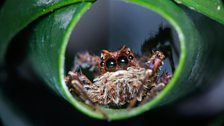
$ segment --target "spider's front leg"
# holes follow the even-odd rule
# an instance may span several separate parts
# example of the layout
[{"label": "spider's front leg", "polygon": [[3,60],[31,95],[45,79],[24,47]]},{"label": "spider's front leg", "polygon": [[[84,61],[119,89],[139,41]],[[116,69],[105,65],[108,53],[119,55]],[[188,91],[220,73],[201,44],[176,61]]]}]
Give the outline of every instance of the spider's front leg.
[{"label": "spider's front leg", "polygon": [[71,93],[72,94],[78,98],[80,98],[80,100],[85,102],[88,105],[95,110],[100,112],[104,117],[105,118],[107,119],[108,118],[106,113],[102,110],[100,108],[97,104],[92,101],[88,95],[87,91],[85,87],[86,86],[94,85],[93,84],[85,75],[80,72],[73,72],[71,71],[67,74],[69,75],[65,77],[65,83],[66,83],[68,88]]},{"label": "spider's front leg", "polygon": [[84,86],[87,85],[92,85],[92,82],[83,74],[79,72],[74,72],[70,71],[68,74],[69,75],[65,77],[65,82],[67,85],[69,89],[69,90],[71,93],[72,94],[79,97],[81,100],[85,101],[86,104],[94,105],[93,104],[91,100],[88,96],[87,92]]},{"label": "spider's front leg", "polygon": [[175,54],[178,58],[179,56],[179,50],[176,44],[173,39],[172,35],[172,31],[171,28],[161,26],[158,33],[152,37],[151,37],[145,41],[141,48],[142,53],[146,55],[151,55],[152,51],[153,50],[157,50],[163,52],[163,53],[169,61],[173,73],[175,70],[175,66],[174,59],[173,55]]}]

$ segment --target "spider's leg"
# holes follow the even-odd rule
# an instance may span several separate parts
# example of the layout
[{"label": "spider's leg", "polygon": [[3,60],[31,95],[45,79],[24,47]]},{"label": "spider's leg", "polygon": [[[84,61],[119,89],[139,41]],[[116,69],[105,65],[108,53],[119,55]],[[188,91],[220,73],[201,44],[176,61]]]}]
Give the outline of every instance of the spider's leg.
[{"label": "spider's leg", "polygon": [[157,80],[157,84],[161,83],[165,83],[163,84],[167,85],[172,77],[172,74],[167,72],[164,72]]},{"label": "spider's leg", "polygon": [[159,92],[163,90],[170,80],[172,76],[171,74],[166,72],[167,73],[163,73],[156,82],[156,83],[151,86],[153,87],[151,87],[149,92],[148,92],[146,97],[144,98],[140,104],[141,105],[142,105],[149,101],[156,96]]},{"label": "spider's leg", "polygon": [[163,61],[165,57],[163,53],[159,51],[156,51],[149,60],[147,67],[148,69],[146,71],[146,75],[142,82],[142,83],[136,95],[130,102],[128,108],[129,110],[135,106],[137,102],[137,98],[141,93],[144,89],[144,85],[146,85],[147,84],[149,79],[151,78],[152,80],[150,81],[156,81],[156,79],[155,78],[158,73],[159,69],[159,68],[162,64]]},{"label": "spider's leg", "polygon": [[88,52],[83,52],[81,53],[77,53],[77,55],[75,57],[74,66],[73,71],[75,72],[79,72],[81,70],[87,70],[93,73],[95,77],[96,76],[99,75],[100,71],[99,67],[98,66],[100,61],[100,57],[99,57],[95,55],[93,55]]},{"label": "spider's leg", "polygon": [[168,58],[171,68],[173,74],[175,70],[175,65],[173,56],[171,47],[167,45],[162,45],[164,46],[161,46],[157,49],[163,52],[166,57],[167,58]]},{"label": "spider's leg", "polygon": [[75,95],[79,96],[81,99],[82,100],[88,105],[95,110],[100,112],[104,117],[104,118],[108,119],[108,117],[106,113],[101,109],[100,108],[96,103],[92,102],[92,100],[90,99],[86,90],[84,87],[84,85],[93,85],[93,84],[84,74],[76,72],[71,72],[71,71],[67,74],[69,75],[65,77],[65,82],[68,86],[70,92]]},{"label": "spider's leg", "polygon": [[140,105],[142,105],[153,99],[156,95],[157,96],[160,91],[164,89],[166,85],[164,83],[161,83],[157,84],[153,84],[152,87],[151,87],[149,92],[147,92],[147,94],[145,98],[141,101]]}]

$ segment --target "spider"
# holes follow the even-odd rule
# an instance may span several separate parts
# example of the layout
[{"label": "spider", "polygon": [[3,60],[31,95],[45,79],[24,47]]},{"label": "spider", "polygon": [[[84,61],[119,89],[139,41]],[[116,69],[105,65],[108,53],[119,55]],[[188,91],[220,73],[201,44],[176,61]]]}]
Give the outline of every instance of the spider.
[{"label": "spider", "polygon": [[[172,55],[172,51],[169,46],[165,45],[166,41],[172,41],[170,35],[164,37],[168,39],[161,40],[157,39],[165,34],[170,33],[170,28],[160,28],[159,34],[153,38],[148,40],[143,44],[142,49],[144,52],[142,56],[135,54],[131,49],[124,45],[119,50],[115,51],[102,50],[101,57],[97,56],[88,52],[79,53],[75,56],[74,69],[68,73],[68,75],[64,78],[70,92],[78,99],[95,108],[96,106],[115,107],[119,108],[124,107],[131,108],[139,104],[143,104],[148,101],[152,99],[167,85],[169,81],[172,77],[172,74],[167,72],[160,74],[160,68],[163,64],[163,62],[167,57],[169,60],[173,71],[173,73],[175,69]],[[160,45],[158,48],[158,42]]]}]

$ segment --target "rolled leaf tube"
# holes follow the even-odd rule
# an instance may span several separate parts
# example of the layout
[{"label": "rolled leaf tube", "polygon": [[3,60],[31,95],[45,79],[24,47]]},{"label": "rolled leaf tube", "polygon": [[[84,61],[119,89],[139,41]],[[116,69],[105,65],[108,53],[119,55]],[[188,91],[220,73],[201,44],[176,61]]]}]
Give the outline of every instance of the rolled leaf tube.
[{"label": "rolled leaf tube", "polygon": [[[72,30],[74,28],[80,13],[76,10],[76,12],[72,11],[73,5],[70,7],[62,8],[56,11],[52,14],[40,21],[36,26],[30,42],[31,48],[31,56],[34,62],[34,66],[42,77],[53,90],[61,95],[77,108],[88,115],[93,117],[103,119],[103,115],[99,112],[94,110],[88,106],[74,98],[67,89],[63,79],[64,75],[64,55],[67,43]],[[128,4],[133,3],[137,4],[149,9],[153,10],[161,15],[171,23],[177,31],[180,41],[181,48],[181,52],[179,64],[173,77],[171,81],[165,89],[154,99],[150,102],[141,106],[134,108],[130,110],[122,109],[115,109],[103,108],[101,109],[107,113],[109,119],[118,119],[127,118],[141,113],[145,111],[160,105],[170,103],[180,97],[194,89],[194,85],[193,81],[196,80],[192,74],[198,70],[196,66],[200,63],[200,58],[201,40],[199,35],[192,22],[188,18],[185,13],[172,2],[165,1],[167,2],[159,1],[156,2],[152,1],[131,1],[124,1],[128,3]],[[64,21],[64,17],[70,17],[70,21],[68,20]],[[188,39],[187,36],[192,36]],[[70,16],[67,14],[71,14]]]},{"label": "rolled leaf tube", "polygon": [[[174,28],[177,32],[179,38],[181,51],[180,56],[179,63],[174,74],[172,79],[166,88],[156,97],[151,101],[141,106],[139,106],[130,110],[124,109],[117,109],[101,108],[107,114],[109,119],[114,120],[122,119],[131,117],[156,107],[163,105],[169,104],[176,100],[181,98],[192,91],[203,83],[197,78],[203,78],[203,74],[197,74],[199,73],[203,73],[204,67],[200,66],[205,66],[203,60],[206,56],[205,50],[207,50],[206,41],[202,41],[201,37],[193,23],[183,10],[171,1],[157,0],[158,1],[150,0],[141,1],[137,0],[124,0],[128,4],[135,4],[154,11],[166,19]],[[29,56],[33,64],[34,69],[52,90],[64,98],[75,107],[84,113],[92,117],[100,119],[104,119],[104,116],[99,112],[94,110],[85,104],[74,98],[70,93],[64,81],[64,68],[65,50],[72,31],[75,27],[80,18],[91,5],[91,2],[73,3],[68,2],[72,5],[65,4],[56,7],[56,3],[49,7],[61,8],[41,18],[37,22],[30,38]],[[26,18],[21,18],[24,20],[29,17],[30,20],[22,21],[17,24],[21,24],[10,29],[15,29],[16,32],[9,31],[0,35],[9,34],[2,38],[4,42],[1,47],[3,48],[7,47],[8,42],[12,37],[14,35],[37,17],[35,12],[26,16]],[[39,16],[44,14],[39,12]]]}]

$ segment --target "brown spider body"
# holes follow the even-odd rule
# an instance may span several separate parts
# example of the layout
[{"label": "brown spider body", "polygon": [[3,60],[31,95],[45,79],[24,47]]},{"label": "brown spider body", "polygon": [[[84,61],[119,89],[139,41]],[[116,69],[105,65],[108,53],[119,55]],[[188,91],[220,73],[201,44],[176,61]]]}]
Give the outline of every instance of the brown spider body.
[{"label": "brown spider body", "polygon": [[[85,102],[93,105],[114,106],[121,106],[125,105],[134,106],[137,101],[142,102],[142,103],[153,98],[155,96],[163,89],[171,78],[170,74],[165,73],[160,76],[158,75],[159,69],[162,64],[165,57],[163,53],[159,51],[155,51],[151,56],[145,56],[144,59],[148,62],[142,63],[142,58],[137,58],[131,50],[124,45],[120,50],[113,52],[103,50],[100,58],[96,56],[91,56],[89,53],[79,54],[78,58],[76,58],[75,67],[73,71],[69,72],[69,75],[65,79],[65,81],[68,86],[71,93]],[[76,71],[78,66],[84,67],[84,64],[89,64],[88,67],[94,72],[95,78],[92,82],[82,73]]]}]

